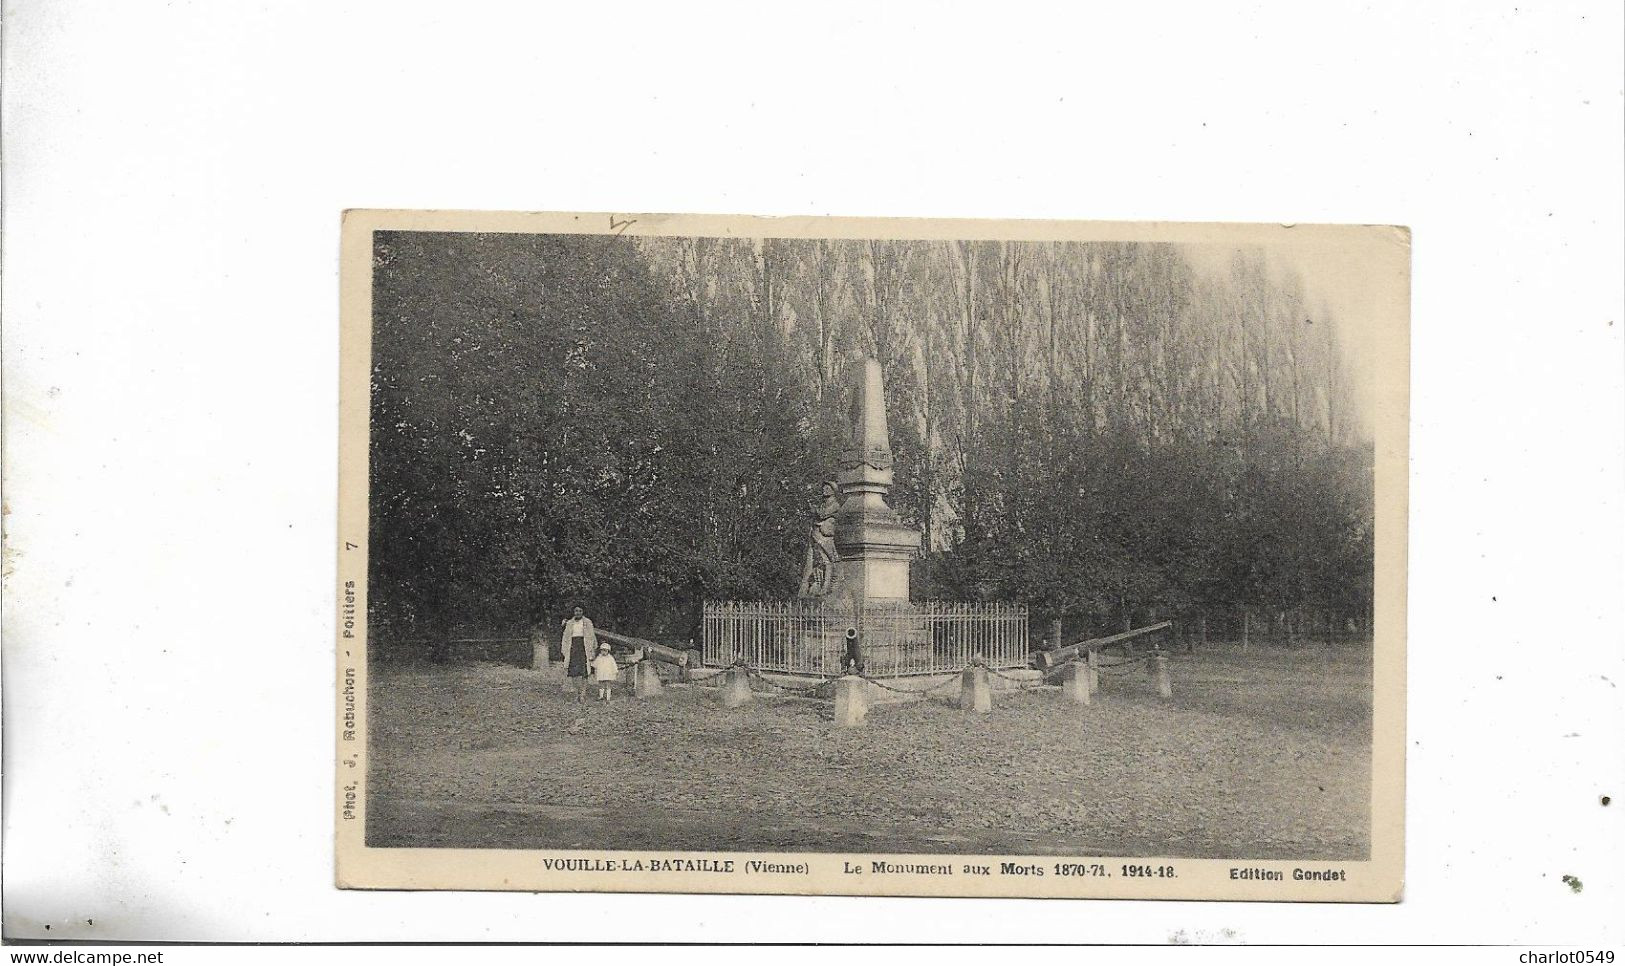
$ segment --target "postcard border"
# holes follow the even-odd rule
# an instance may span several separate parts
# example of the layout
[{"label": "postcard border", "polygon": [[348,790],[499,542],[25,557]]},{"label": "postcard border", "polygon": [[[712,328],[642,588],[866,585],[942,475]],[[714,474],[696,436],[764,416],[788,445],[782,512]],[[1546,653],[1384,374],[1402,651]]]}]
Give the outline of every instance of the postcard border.
[{"label": "postcard border", "polygon": [[[1155,899],[1315,902],[1396,902],[1402,896],[1404,850],[1410,258],[1410,229],[1392,226],[871,218],[356,209],[344,212],[341,230],[339,520],[337,539],[335,878],[337,887],[363,889]],[[1190,859],[1172,857],[755,853],[373,848],[366,846],[367,681],[366,626],[372,257],[371,237],[378,230],[736,237],[1122,241],[1249,245],[1366,245],[1395,267],[1383,290],[1386,311],[1374,321],[1375,571],[1370,852],[1367,861]],[[846,872],[841,863],[950,866],[1073,863],[1172,867],[1175,877],[1028,876]],[[1345,881],[1293,881],[1294,868],[1345,869]],[[622,859],[673,859],[670,871],[625,871]],[[751,862],[809,866],[806,875],[748,872]],[[1236,869],[1280,872],[1284,879],[1236,878]],[[570,868],[548,870],[543,860],[566,860]]]}]

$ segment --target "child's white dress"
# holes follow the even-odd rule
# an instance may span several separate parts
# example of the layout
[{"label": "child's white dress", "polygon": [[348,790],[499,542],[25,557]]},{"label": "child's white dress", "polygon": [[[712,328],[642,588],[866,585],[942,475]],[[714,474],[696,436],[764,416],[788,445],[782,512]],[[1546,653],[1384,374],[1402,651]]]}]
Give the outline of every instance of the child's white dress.
[{"label": "child's white dress", "polygon": [[612,655],[607,652],[601,652],[592,659],[591,666],[593,677],[600,686],[612,684],[618,679],[619,667]]}]

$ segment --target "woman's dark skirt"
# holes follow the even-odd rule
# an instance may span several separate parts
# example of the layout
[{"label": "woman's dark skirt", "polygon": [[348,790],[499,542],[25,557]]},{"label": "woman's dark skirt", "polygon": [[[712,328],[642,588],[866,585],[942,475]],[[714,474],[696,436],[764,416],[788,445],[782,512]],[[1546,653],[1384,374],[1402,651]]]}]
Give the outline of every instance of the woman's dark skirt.
[{"label": "woman's dark skirt", "polygon": [[567,669],[567,677],[585,678],[588,673],[588,664],[586,651],[585,640],[583,636],[574,636],[571,641],[570,651]]}]

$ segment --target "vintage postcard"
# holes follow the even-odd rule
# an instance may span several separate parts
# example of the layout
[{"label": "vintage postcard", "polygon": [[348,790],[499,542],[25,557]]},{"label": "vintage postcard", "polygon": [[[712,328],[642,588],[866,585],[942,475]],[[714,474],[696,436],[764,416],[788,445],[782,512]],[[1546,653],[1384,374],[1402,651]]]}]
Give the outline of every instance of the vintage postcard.
[{"label": "vintage postcard", "polygon": [[337,654],[337,884],[349,888],[1397,901],[1403,886],[1409,231],[1399,227],[869,219],[356,210],[343,217],[341,457]]}]

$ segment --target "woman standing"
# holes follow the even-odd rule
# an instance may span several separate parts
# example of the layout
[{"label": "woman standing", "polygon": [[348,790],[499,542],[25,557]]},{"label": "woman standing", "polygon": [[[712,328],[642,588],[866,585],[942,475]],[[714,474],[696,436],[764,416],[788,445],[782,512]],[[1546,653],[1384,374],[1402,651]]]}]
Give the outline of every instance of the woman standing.
[{"label": "woman standing", "polygon": [[578,701],[584,701],[588,682],[589,655],[597,653],[598,645],[592,620],[585,616],[582,606],[575,606],[572,617],[564,622],[561,648],[567,655],[566,675],[577,694]]}]

